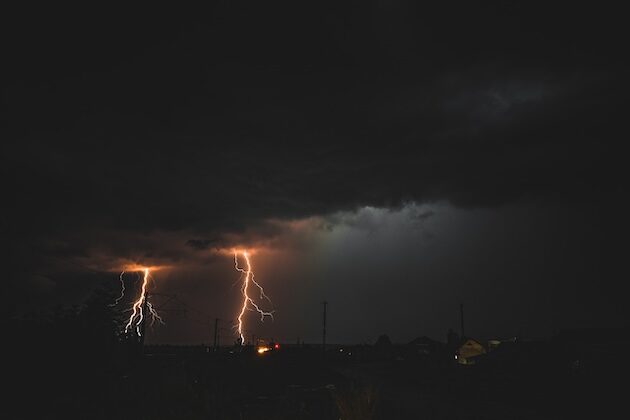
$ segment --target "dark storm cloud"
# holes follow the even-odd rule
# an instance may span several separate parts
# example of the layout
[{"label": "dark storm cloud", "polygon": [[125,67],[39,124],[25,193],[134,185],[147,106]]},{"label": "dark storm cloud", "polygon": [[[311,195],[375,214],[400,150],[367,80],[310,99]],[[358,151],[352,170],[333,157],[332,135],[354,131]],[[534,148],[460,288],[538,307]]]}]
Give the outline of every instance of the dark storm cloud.
[{"label": "dark storm cloud", "polygon": [[431,210],[427,210],[427,211],[418,212],[418,213],[413,216],[418,220],[425,220],[435,215],[435,212]]},{"label": "dark storm cloud", "polygon": [[[3,108],[2,181],[5,194],[2,229],[6,237],[22,246],[22,251],[12,250],[16,260],[54,253],[82,257],[86,252],[177,260],[190,248],[202,249],[213,246],[204,239],[239,235],[252,239],[282,234],[269,219],[296,219],[364,206],[399,207],[408,201],[425,202],[445,200],[462,207],[494,206],[525,197],[579,202],[597,200],[620,190],[621,159],[616,142],[624,97],[618,90],[621,77],[618,29],[609,13],[600,14],[589,9],[508,5],[449,7],[421,6],[411,2],[376,2],[368,4],[310,8],[295,5],[221,4],[201,14],[161,10],[103,14],[84,11],[81,20],[61,12],[27,17],[16,10],[13,24],[4,27],[11,39],[9,75],[3,77]],[[184,232],[169,246],[151,239],[162,232]]]},{"label": "dark storm cloud", "polygon": [[209,248],[218,241],[210,239],[191,239],[186,242],[186,244],[194,249],[199,250],[205,250]]}]

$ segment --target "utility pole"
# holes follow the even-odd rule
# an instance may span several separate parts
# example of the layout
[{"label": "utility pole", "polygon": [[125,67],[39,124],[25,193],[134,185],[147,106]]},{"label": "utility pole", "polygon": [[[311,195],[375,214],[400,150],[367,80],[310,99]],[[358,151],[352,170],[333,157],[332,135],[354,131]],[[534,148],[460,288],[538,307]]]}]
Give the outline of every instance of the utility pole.
[{"label": "utility pole", "polygon": [[213,347],[215,352],[218,351],[219,342],[218,327],[219,318],[215,318],[214,329],[214,342]]},{"label": "utility pole", "polygon": [[461,330],[461,337],[463,341],[465,335],[464,326],[464,314],[463,303],[460,303],[460,312]]},{"label": "utility pole", "polygon": [[325,357],[326,347],[326,332],[327,312],[327,306],[328,302],[326,301],[322,301],[323,307],[323,317],[322,344],[322,351]]}]

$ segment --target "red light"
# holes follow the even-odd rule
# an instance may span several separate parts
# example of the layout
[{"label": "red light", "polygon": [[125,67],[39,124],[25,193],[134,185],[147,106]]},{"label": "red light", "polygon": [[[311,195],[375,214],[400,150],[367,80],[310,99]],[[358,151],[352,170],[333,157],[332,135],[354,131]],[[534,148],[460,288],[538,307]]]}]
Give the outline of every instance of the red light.
[{"label": "red light", "polygon": [[275,344],[274,347],[275,349],[279,349],[279,344]]}]

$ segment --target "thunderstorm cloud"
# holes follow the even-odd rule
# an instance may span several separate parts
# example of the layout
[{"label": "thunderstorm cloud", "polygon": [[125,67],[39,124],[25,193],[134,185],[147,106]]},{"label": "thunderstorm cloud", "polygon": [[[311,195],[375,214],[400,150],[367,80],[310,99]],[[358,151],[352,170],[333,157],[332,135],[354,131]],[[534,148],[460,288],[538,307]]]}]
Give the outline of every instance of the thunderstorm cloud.
[{"label": "thunderstorm cloud", "polygon": [[[324,7],[273,6],[264,2],[217,3],[203,13],[182,13],[167,9],[99,12],[74,21],[62,9],[21,20],[24,11],[11,11],[16,18],[2,30],[21,44],[7,49],[8,72],[2,80],[3,125],[0,165],[3,191],[1,227],[8,286],[35,300],[47,294],[52,302],[84,298],[90,285],[116,278],[115,271],[128,262],[178,267],[163,274],[164,287],[179,290],[212,314],[231,311],[219,301],[229,290],[233,274],[223,252],[239,246],[259,249],[255,259],[276,295],[278,333],[293,337],[316,320],[317,302],[327,295],[347,325],[368,316],[366,305],[413,323],[389,325],[375,318],[372,330],[330,332],[338,338],[367,339],[384,330],[403,340],[423,329],[440,334],[453,323],[450,317],[459,301],[476,302],[479,323],[506,333],[531,319],[533,332],[548,332],[554,315],[558,326],[587,306],[579,322],[620,319],[618,293],[592,291],[593,282],[607,283],[620,264],[619,251],[626,225],[620,134],[625,132],[621,28],[582,6],[537,8],[501,3],[491,6],[467,5],[457,9],[400,1]],[[193,326],[181,333],[170,331],[164,340],[195,340]],[[523,303],[542,297],[541,314],[532,314]],[[548,299],[562,301],[565,314],[557,314]],[[512,319],[505,321],[511,302],[520,302]],[[314,306],[314,315],[305,315],[298,303]]]}]

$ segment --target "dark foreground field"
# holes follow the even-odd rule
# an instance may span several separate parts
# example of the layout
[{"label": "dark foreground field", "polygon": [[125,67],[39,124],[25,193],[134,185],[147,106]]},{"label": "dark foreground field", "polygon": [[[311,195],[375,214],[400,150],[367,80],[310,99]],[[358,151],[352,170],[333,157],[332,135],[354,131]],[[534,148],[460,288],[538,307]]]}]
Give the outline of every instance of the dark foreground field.
[{"label": "dark foreground field", "polygon": [[[332,349],[324,361],[320,350],[287,348],[260,356],[250,349],[240,352],[223,349],[216,354],[203,348],[146,348],[144,356],[128,360],[124,367],[112,370],[98,367],[98,360],[87,359],[72,365],[66,360],[61,365],[39,364],[37,370],[26,369],[21,381],[14,385],[24,400],[14,400],[16,406],[8,418],[161,419],[473,419],[546,419],[601,418],[613,413],[619,418],[626,387],[623,383],[621,361],[608,361],[606,369],[592,371],[542,365],[526,364],[524,369],[497,369],[491,366],[463,366],[395,355],[356,357],[360,349]],[[347,356],[353,350],[355,355]]]}]

